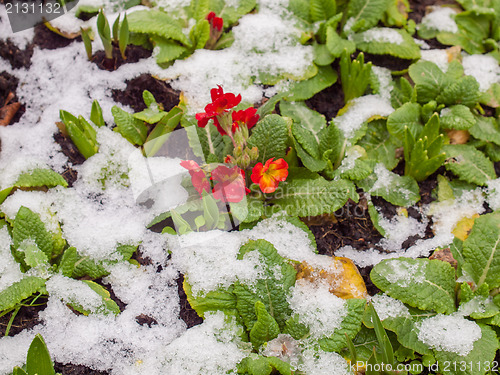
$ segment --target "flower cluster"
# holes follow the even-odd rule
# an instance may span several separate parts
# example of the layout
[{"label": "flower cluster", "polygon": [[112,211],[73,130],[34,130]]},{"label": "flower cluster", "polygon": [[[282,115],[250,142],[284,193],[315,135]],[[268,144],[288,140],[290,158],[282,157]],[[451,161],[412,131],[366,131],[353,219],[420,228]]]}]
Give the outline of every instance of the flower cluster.
[{"label": "flower cluster", "polygon": [[[206,172],[194,161],[188,160],[180,162],[180,165],[189,171],[191,178],[192,185],[202,198],[204,192],[208,193],[212,192],[214,198],[226,202],[235,203],[239,202],[250,192],[246,185],[244,171],[236,166],[230,168],[223,165],[217,166],[212,172],[209,180]],[[213,189],[210,181],[214,184]]]}]

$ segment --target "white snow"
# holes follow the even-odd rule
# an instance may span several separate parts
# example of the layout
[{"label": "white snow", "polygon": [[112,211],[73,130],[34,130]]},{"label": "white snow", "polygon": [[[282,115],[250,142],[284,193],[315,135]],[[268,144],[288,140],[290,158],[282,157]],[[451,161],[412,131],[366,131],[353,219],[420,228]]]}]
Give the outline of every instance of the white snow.
[{"label": "white snow", "polygon": [[18,281],[23,277],[23,273],[21,272],[19,263],[16,262],[11,252],[10,247],[12,242],[6,227],[2,227],[0,230],[0,259],[3,259],[0,263],[0,291],[3,290],[14,283]]},{"label": "white snow", "polygon": [[352,373],[345,359],[337,353],[333,352],[327,352],[320,350],[318,351],[308,350],[303,351],[303,363],[299,365],[299,369],[305,374],[324,375],[329,375],[333,374],[340,375],[347,375]]},{"label": "white snow", "polygon": [[464,55],[462,61],[464,69],[464,74],[472,76],[477,80],[480,86],[480,91],[487,91],[493,83],[500,83],[500,67],[498,61],[494,57],[486,55]]},{"label": "white snow", "polygon": [[344,318],[348,313],[345,300],[336,296],[329,291],[330,286],[325,282],[321,280],[314,282],[304,279],[298,279],[288,300],[291,308],[293,312],[299,315],[299,321],[309,328],[311,337],[318,338],[332,335],[341,325]]},{"label": "white snow", "polygon": [[404,42],[402,35],[395,29],[387,28],[372,28],[362,33],[363,41],[368,43],[373,42],[386,43],[390,43],[398,45]]},{"label": "white snow", "polygon": [[429,50],[422,50],[421,53],[421,60],[429,61],[434,63],[444,72],[446,72],[448,68],[449,59],[448,55],[447,50],[441,49],[431,49]]},{"label": "white snow", "polygon": [[466,356],[473,348],[474,342],[481,338],[482,334],[481,329],[476,322],[468,320],[461,316],[453,315],[439,315],[423,320],[419,328],[418,339],[432,348],[436,350],[456,353],[462,356]]},{"label": "white snow", "polygon": [[371,296],[371,301],[381,321],[382,321],[388,318],[393,318],[410,316],[408,308],[400,301],[393,298],[385,294],[378,294],[372,297]]},{"label": "white snow", "polygon": [[431,6],[432,12],[424,16],[419,27],[424,26],[436,30],[440,32],[449,32],[454,33],[458,32],[458,27],[453,16],[457,14],[455,10],[449,7]]},{"label": "white snow", "polygon": [[5,4],[0,4],[0,35],[2,39],[9,40],[21,49],[25,49],[27,45],[32,39],[34,35],[34,29],[29,29],[14,33],[12,31]]},{"label": "white snow", "polygon": [[389,101],[378,95],[366,95],[352,100],[346,112],[334,119],[335,124],[343,131],[346,139],[351,139],[356,130],[360,128],[364,122],[368,121],[372,116],[377,116],[388,117],[394,110]]}]

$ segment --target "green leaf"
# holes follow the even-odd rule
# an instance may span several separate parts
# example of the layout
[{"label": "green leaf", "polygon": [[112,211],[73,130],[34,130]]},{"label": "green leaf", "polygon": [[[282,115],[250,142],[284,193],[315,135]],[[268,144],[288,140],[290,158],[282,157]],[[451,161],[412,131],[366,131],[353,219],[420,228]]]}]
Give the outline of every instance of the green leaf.
[{"label": "green leaf", "polygon": [[239,18],[248,13],[252,11],[257,5],[256,0],[239,0],[234,6],[230,6],[226,1],[222,0],[210,0],[210,9],[216,13],[219,17],[223,18],[224,22],[224,26],[231,25],[238,21]]},{"label": "green leaf", "polygon": [[[223,160],[226,155],[224,152],[226,145],[224,138],[230,139],[227,136],[223,137],[212,123],[208,123],[204,128],[194,125],[186,127],[186,132],[188,136],[189,143],[195,155],[203,158],[209,162],[211,155],[216,158],[218,162],[223,162]],[[181,118],[181,124],[182,122],[185,117]]]},{"label": "green leaf", "polygon": [[459,104],[457,105],[453,105],[442,110],[440,114],[440,123],[442,128],[447,129],[466,130],[472,127],[476,122],[474,116],[469,108],[463,105]]},{"label": "green leaf", "polygon": [[319,159],[319,153],[317,150],[315,151],[316,157],[313,156],[305,150],[294,137],[294,146],[298,156],[302,162],[305,167],[312,172],[318,172],[322,171],[327,167],[327,163],[323,160]]},{"label": "green leaf", "polygon": [[341,179],[334,181],[327,181],[323,178],[319,178],[314,180],[304,179],[289,179],[283,187],[283,191],[270,201],[275,205],[274,209],[286,210],[289,215],[294,216],[315,216],[327,213],[332,213],[342,207],[356,190],[352,182]]},{"label": "green leaf", "polygon": [[112,44],[110,27],[107,19],[104,14],[102,10],[98,13],[97,21],[97,25],[98,33],[102,41],[105,50],[106,58],[111,59],[113,58],[112,51],[113,53],[113,48]]},{"label": "green leaf", "polygon": [[257,320],[250,331],[249,337],[255,349],[258,350],[262,344],[272,340],[277,337],[280,332],[280,329],[275,319],[270,315],[266,309],[265,305],[262,302],[258,301],[255,304],[255,312]]},{"label": "green leaf", "polygon": [[419,103],[426,103],[433,100],[442,92],[449,82],[446,76],[435,63],[428,61],[423,61],[421,60],[409,67],[409,74],[412,80],[414,81],[417,93],[417,99]]},{"label": "green leaf", "polygon": [[348,55],[351,55],[356,49],[356,45],[353,41],[341,38],[337,33],[333,27],[328,27],[326,33],[326,46],[328,50],[332,56],[337,58],[341,56],[344,50],[346,50]]},{"label": "green leaf", "polygon": [[257,316],[255,312],[255,304],[259,301],[263,303],[266,309],[282,329],[291,312],[287,299],[290,289],[295,283],[296,272],[293,266],[287,263],[277,252],[272,244],[264,240],[250,241],[241,247],[238,259],[243,259],[244,255],[253,251],[260,252],[260,259],[263,264],[263,268],[262,273],[256,281],[254,285],[250,286],[237,282],[234,285],[234,293],[237,299],[237,308],[248,330],[252,330],[257,320]]},{"label": "green leaf", "polygon": [[407,176],[401,176],[388,170],[384,170],[384,168],[376,167],[375,172],[363,180],[357,181],[357,185],[367,192],[372,195],[381,197],[387,201],[397,206],[407,207],[416,204],[420,199],[419,188],[414,178]]},{"label": "green leaf", "polygon": [[288,101],[300,101],[309,99],[319,92],[333,85],[338,80],[338,73],[329,65],[327,66],[322,66],[318,67],[318,73],[314,77],[292,84],[285,97]]},{"label": "green leaf", "polygon": [[436,99],[437,103],[442,103],[446,105],[459,104],[469,107],[473,107],[480,100],[479,85],[475,78],[471,76],[465,76],[446,87]]},{"label": "green leaf", "polygon": [[238,314],[236,308],[236,295],[229,290],[220,289],[213,291],[211,291],[201,296],[194,296],[190,285],[186,279],[184,278],[183,287],[190,305],[200,317],[204,318],[205,313],[211,311],[222,311],[229,316],[237,316]]},{"label": "green leaf", "polygon": [[475,220],[474,225],[468,237],[463,244],[464,267],[472,277],[478,287],[485,283],[492,289],[500,286],[500,251],[499,247],[500,243],[500,215],[496,213],[492,213],[481,216]]},{"label": "green leaf", "polygon": [[415,139],[420,133],[423,128],[421,121],[421,108],[419,104],[415,103],[406,103],[390,114],[387,120],[387,129],[390,134],[402,140],[403,139],[406,126]]},{"label": "green leaf", "polygon": [[446,153],[447,161],[445,165],[447,170],[449,170],[458,176],[462,180],[482,186],[486,185],[488,181],[496,178],[496,176],[493,164],[486,156],[472,146],[468,145],[445,145],[442,150]]},{"label": "green leaf", "polygon": [[285,333],[291,335],[294,339],[299,340],[300,340],[308,336],[309,332],[309,328],[305,325],[302,323],[300,323],[300,318],[298,314],[294,314],[292,317],[285,322],[285,327],[283,331],[283,333]]},{"label": "green leaf", "polygon": [[320,153],[323,157],[327,156],[327,158],[330,162],[333,169],[337,168],[344,156],[346,143],[343,132],[337,127],[332,120],[329,125],[319,133],[319,149]]},{"label": "green leaf", "polygon": [[384,260],[375,266],[370,273],[370,277],[375,285],[390,296],[399,300],[411,306],[424,310],[434,310],[439,313],[451,313],[455,311],[455,271],[449,263],[438,260],[401,258]]},{"label": "green leaf", "polygon": [[145,156],[150,157],[154,156],[161,148],[168,139],[170,134],[177,126],[182,118],[183,112],[181,108],[176,106],[177,107],[172,108],[153,129],[148,136],[144,145],[144,152]]},{"label": "green leaf", "polygon": [[66,249],[63,254],[61,260],[59,264],[58,271],[62,273],[64,276],[68,277],[72,277],[73,271],[75,267],[75,264],[78,259],[78,255],[77,251],[75,247],[71,247],[67,249]]},{"label": "green leaf", "polygon": [[52,254],[54,247],[52,236],[46,229],[38,214],[35,213],[28,208],[22,206],[17,213],[14,221],[12,233],[13,244],[14,250],[18,250],[24,240],[33,240],[38,247],[46,255],[48,259],[52,259]]},{"label": "green leaf", "polygon": [[394,86],[391,92],[391,105],[395,108],[399,108],[404,104],[411,101],[413,102],[416,101],[416,91],[406,78],[401,77],[398,81],[394,82]]},{"label": "green leaf", "polygon": [[493,83],[486,92],[482,93],[481,96],[480,101],[481,103],[493,108],[499,108],[500,106],[500,83]]},{"label": "green leaf", "polygon": [[87,29],[80,28],[80,33],[86,52],[88,60],[91,61],[92,59],[92,40],[90,36],[91,28],[85,28]]},{"label": "green leaf", "polygon": [[[238,373],[250,375],[270,375],[271,373],[276,374],[289,375],[293,375],[292,369],[290,364],[281,360],[277,357],[266,357],[252,353],[247,357],[242,360],[238,365]],[[274,369],[278,372],[273,372]]]},{"label": "green leaf", "polygon": [[127,15],[125,12],[124,17],[120,27],[119,38],[119,48],[123,59],[125,60],[126,58],[125,52],[130,39],[130,35],[128,23]]},{"label": "green leaf", "polygon": [[320,157],[318,141],[318,138],[316,134],[304,127],[294,122],[293,122],[291,126],[292,135],[297,142],[305,151],[315,159],[319,159]]},{"label": "green leaf", "polygon": [[45,186],[51,188],[56,186],[60,186],[67,187],[68,183],[62,176],[50,169],[44,169],[38,168],[28,172],[22,173],[18,178],[14,186],[27,188],[34,187],[41,187]]},{"label": "green leaf", "polygon": [[12,375],[28,375],[23,369],[17,366],[15,366],[13,370]]},{"label": "green leaf", "polygon": [[191,45],[189,39],[184,34],[179,24],[165,12],[158,10],[140,10],[129,14],[128,17],[129,30],[133,33],[141,33],[150,34],[177,41],[189,47]]},{"label": "green leaf", "polygon": [[87,159],[94,155],[94,154],[98,152],[99,147],[96,141],[96,130],[89,125],[85,123],[81,124],[80,120],[76,118],[76,122],[70,121],[65,123],[66,129],[70,138],[75,145],[78,149],[81,154]]},{"label": "green leaf", "polygon": [[259,157],[258,161],[264,163],[271,158],[281,158],[285,156],[285,154],[288,138],[288,129],[287,122],[280,116],[272,114],[265,117],[257,123],[257,124],[253,129],[252,134],[247,141],[250,148],[257,147],[259,151]]},{"label": "green leaf", "polygon": [[388,6],[388,0],[351,0],[348,5],[347,16],[348,18],[347,23],[351,24],[350,30],[356,32],[369,29],[376,25],[381,19]]},{"label": "green leaf", "polygon": [[204,47],[208,41],[210,37],[210,26],[209,22],[205,19],[201,19],[192,28],[190,33],[190,37],[193,42],[194,49],[199,49]]},{"label": "green leaf", "polygon": [[180,57],[188,51],[188,48],[179,44],[178,42],[174,41],[158,36],[153,36],[152,40],[154,43],[155,47],[157,47],[159,52],[156,56],[156,63],[161,64],[167,63],[176,59]]},{"label": "green leaf", "polygon": [[[482,324],[478,324],[481,329],[481,338],[474,342],[473,350],[465,356],[461,356],[453,352],[439,351],[435,350],[435,355],[439,368],[439,373],[453,375],[481,375],[485,373],[490,373],[487,368],[493,369],[495,356],[498,346],[498,339],[495,332],[492,328]],[[452,366],[446,366],[447,363],[451,364]],[[467,363],[467,367],[462,365]],[[455,362],[458,366],[454,366]]]},{"label": "green leaf", "polygon": [[495,143],[496,145],[500,145],[500,127],[493,117],[475,116],[475,124],[469,129],[469,133],[474,137],[482,140]]},{"label": "green leaf", "polygon": [[24,276],[22,279],[16,282],[4,289],[0,293],[0,312],[3,311],[8,310],[14,307],[25,299],[38,292],[45,287],[45,282],[46,280],[40,277],[30,276]]},{"label": "green leaf", "polygon": [[349,338],[353,339],[360,330],[363,316],[364,309],[367,301],[363,299],[356,299],[352,298],[345,301],[347,309],[347,314],[344,318],[339,328],[335,331],[333,335],[319,339],[318,342],[322,350],[330,352],[334,351],[338,351],[347,345],[346,333]]},{"label": "green leaf", "polygon": [[369,123],[366,135],[357,143],[357,144],[363,147],[366,151],[369,159],[377,160],[378,162],[383,163],[388,170],[394,169],[400,160],[396,156],[396,149],[401,145],[395,138],[391,136],[386,127],[386,121],[382,120],[376,120]]},{"label": "green leaf", "polygon": [[[374,27],[362,33],[353,35],[353,40],[356,44],[357,49],[369,53],[379,55],[389,55],[403,59],[411,59],[411,60],[420,58],[420,49],[411,36],[406,31],[401,29],[381,28]],[[391,35],[387,38],[383,35],[390,33],[395,35],[399,34],[401,39],[400,43],[393,43],[393,35]],[[379,36],[383,36],[380,39]]]},{"label": "green leaf", "polygon": [[317,144],[319,141],[318,134],[322,129],[326,127],[326,121],[325,116],[311,109],[303,102],[298,102],[280,101],[280,112],[282,116],[286,116],[292,118],[295,124],[300,126],[310,132],[315,138]]},{"label": "green leaf", "polygon": [[144,122],[137,119],[131,114],[127,112],[116,106],[112,106],[112,112],[115,122],[117,126],[116,130],[130,142],[135,145],[141,145],[145,142],[147,135],[147,127]]},{"label": "green leaf", "polygon": [[30,267],[35,268],[38,266],[43,264],[47,266],[49,265],[47,255],[43,252],[32,242],[31,243],[27,242],[23,242],[20,247],[20,251],[24,252],[25,256],[24,260],[26,264]]},{"label": "green leaf", "polygon": [[92,281],[88,280],[80,280],[76,282],[85,284],[94,292],[100,297],[102,301],[100,305],[96,307],[94,306],[91,308],[86,308],[84,304],[82,305],[78,300],[66,301],[72,308],[81,313],[85,315],[89,315],[91,313],[101,314],[105,315],[112,314],[117,315],[121,312],[118,306],[110,297],[110,293],[102,286]]},{"label": "green leaf", "polygon": [[55,375],[55,372],[48,349],[41,335],[37,334],[31,344],[28,350],[26,366],[28,375]]},{"label": "green leaf", "polygon": [[105,126],[105,122],[103,116],[102,109],[98,101],[94,100],[92,104],[90,119],[96,126],[100,127]]},{"label": "green leaf", "polygon": [[332,17],[336,14],[336,4],[335,0],[310,0],[310,17],[312,22],[316,22],[320,21],[327,20]]}]

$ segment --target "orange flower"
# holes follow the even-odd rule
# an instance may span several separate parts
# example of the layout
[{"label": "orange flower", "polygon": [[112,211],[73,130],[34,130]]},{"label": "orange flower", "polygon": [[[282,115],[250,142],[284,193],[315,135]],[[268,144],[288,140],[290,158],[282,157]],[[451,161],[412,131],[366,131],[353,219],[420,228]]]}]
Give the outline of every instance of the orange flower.
[{"label": "orange flower", "polygon": [[275,161],[274,162],[272,157],[271,159],[267,160],[265,164],[259,163],[255,165],[252,171],[251,179],[253,183],[259,184],[260,189],[265,193],[273,193],[276,189],[281,181],[285,181],[288,175],[288,165],[286,161],[281,158]]}]

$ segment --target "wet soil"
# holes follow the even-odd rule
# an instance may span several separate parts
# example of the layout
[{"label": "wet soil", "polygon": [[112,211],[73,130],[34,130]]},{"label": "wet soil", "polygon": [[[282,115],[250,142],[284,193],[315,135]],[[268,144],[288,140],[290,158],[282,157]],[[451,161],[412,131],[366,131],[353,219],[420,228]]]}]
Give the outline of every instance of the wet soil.
[{"label": "wet soil", "polygon": [[97,64],[98,67],[103,70],[113,71],[117,69],[121,66],[125,64],[131,63],[135,63],[144,58],[151,57],[152,51],[144,48],[140,46],[132,45],[128,45],[125,54],[125,60],[122,56],[118,47],[116,46],[113,47],[113,59],[107,59],[104,51],[97,51],[93,56],[92,61]]}]

